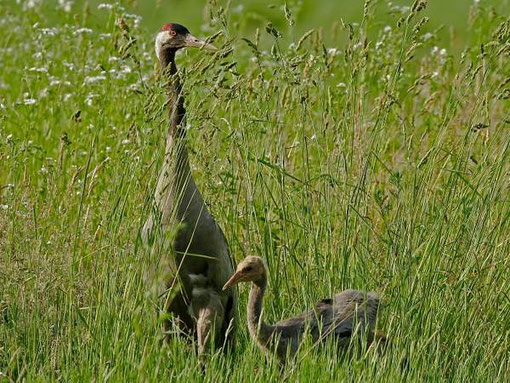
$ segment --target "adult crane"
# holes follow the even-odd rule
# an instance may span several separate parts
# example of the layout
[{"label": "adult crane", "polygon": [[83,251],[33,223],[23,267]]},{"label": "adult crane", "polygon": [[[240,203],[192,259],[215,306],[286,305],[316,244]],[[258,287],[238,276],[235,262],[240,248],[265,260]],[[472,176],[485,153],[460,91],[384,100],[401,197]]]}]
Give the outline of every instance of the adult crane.
[{"label": "adult crane", "polygon": [[[184,98],[180,78],[175,61],[176,51],[186,47],[195,47],[208,50],[215,50],[214,46],[191,35],[187,28],[174,22],[163,26],[157,35],[155,43],[156,52],[161,68],[161,72],[167,82],[169,117],[169,130],[166,142],[165,157],[154,194],[154,210],[143,227],[142,236],[146,242],[159,230],[164,233],[173,231],[172,256],[178,273],[166,281],[167,289],[175,285],[175,277],[178,276],[180,288],[166,304],[165,309],[177,319],[181,331],[195,339],[198,344],[198,351],[201,356],[211,344],[216,348],[221,347],[232,340],[232,330],[235,323],[237,300],[237,290],[222,291],[222,287],[235,269],[224,234],[210,213],[194,181],[189,165],[186,134]],[[164,324],[164,330],[169,330],[170,322]]]}]

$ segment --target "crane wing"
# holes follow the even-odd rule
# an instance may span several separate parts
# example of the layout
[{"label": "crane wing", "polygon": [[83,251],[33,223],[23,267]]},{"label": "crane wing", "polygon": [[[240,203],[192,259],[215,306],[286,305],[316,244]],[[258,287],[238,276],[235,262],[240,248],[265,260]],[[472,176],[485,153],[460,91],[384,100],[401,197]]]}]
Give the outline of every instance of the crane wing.
[{"label": "crane wing", "polygon": [[312,309],[295,316],[279,322],[274,325],[277,331],[282,333],[282,336],[302,334],[307,330],[311,333],[314,339],[331,335],[339,337],[349,337],[355,332],[357,328],[364,329],[368,326],[371,330],[375,325],[380,300],[378,295],[373,292],[366,293],[361,291],[353,290],[346,290],[337,294],[331,299],[325,299],[321,301]]},{"label": "crane wing", "polygon": [[373,292],[364,292],[356,290],[347,290],[335,295],[332,301],[328,314],[323,322],[323,331],[331,332],[340,337],[351,336],[356,330],[358,326],[362,330],[368,328],[372,331],[375,326],[376,319],[380,302],[379,296]]}]

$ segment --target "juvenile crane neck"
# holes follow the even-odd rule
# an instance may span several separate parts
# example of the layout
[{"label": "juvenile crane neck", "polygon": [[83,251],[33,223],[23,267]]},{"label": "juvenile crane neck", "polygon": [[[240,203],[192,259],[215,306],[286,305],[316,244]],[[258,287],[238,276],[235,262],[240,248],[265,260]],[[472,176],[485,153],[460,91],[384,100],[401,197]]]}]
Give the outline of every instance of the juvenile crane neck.
[{"label": "juvenile crane neck", "polygon": [[248,325],[251,336],[256,340],[261,347],[268,348],[268,344],[270,341],[273,330],[272,326],[266,324],[261,317],[263,305],[263,300],[267,284],[267,278],[265,275],[259,280],[253,282],[250,291],[247,311],[248,321]]}]

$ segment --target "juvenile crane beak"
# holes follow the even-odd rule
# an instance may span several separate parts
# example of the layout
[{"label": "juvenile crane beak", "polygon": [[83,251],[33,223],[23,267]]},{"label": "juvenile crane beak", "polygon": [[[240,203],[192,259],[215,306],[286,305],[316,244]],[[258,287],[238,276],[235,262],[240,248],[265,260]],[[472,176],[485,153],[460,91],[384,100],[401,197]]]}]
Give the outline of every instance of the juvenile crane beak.
[{"label": "juvenile crane beak", "polygon": [[237,284],[239,282],[243,279],[244,275],[244,274],[240,272],[235,272],[231,277],[225,284],[222,289],[224,291],[226,290],[233,285]]},{"label": "juvenile crane beak", "polygon": [[184,41],[186,47],[194,47],[202,49],[213,52],[218,50],[217,49],[214,45],[213,45],[190,34],[187,34]]}]

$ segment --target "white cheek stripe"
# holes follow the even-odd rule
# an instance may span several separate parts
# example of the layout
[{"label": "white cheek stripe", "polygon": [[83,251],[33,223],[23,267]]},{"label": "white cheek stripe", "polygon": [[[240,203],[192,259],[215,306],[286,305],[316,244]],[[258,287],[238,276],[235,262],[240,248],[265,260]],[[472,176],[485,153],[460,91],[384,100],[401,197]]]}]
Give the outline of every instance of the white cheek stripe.
[{"label": "white cheek stripe", "polygon": [[170,39],[170,37],[168,33],[164,31],[160,32],[159,32],[155,40],[155,49],[157,57],[161,60],[160,53],[161,55],[162,45]]}]

